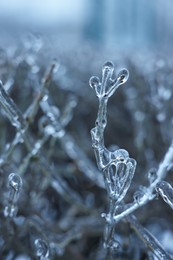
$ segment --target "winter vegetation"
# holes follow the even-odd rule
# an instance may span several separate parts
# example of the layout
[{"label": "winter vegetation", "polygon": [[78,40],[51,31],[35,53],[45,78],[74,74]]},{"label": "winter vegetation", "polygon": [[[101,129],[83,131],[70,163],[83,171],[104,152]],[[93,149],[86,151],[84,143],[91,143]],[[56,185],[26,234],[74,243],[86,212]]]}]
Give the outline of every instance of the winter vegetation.
[{"label": "winter vegetation", "polygon": [[14,41],[1,42],[0,57],[0,215],[0,259],[9,260],[50,259],[105,259],[138,260],[173,259],[173,225],[172,221],[173,211],[173,185],[172,168],[173,164],[172,117],[173,61],[167,54],[141,51],[137,52],[121,52],[120,50],[96,48],[81,41],[68,45],[70,38],[60,41],[54,38],[47,40],[37,34],[23,34],[21,38]]}]

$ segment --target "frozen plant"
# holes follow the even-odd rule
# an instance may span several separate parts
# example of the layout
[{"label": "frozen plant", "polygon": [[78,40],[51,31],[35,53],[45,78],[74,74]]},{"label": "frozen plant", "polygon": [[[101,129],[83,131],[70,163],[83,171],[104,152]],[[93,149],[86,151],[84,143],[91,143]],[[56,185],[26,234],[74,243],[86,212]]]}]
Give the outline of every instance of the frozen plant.
[{"label": "frozen plant", "polygon": [[95,127],[91,130],[92,142],[99,170],[102,172],[104,179],[105,185],[109,198],[109,214],[102,213],[102,217],[106,218],[106,225],[104,233],[104,247],[106,250],[106,257],[111,258],[115,256],[115,252],[119,250],[119,242],[116,241],[115,230],[116,224],[125,217],[139,237],[158,259],[173,259],[166,252],[157,240],[147,229],[142,227],[138,222],[135,216],[130,214],[134,211],[156,197],[156,192],[161,195],[164,201],[173,209],[173,189],[170,184],[162,180],[165,176],[168,170],[172,167],[173,153],[173,149],[172,142],[163,160],[160,164],[158,170],[151,169],[148,174],[149,186],[145,187],[141,186],[139,190],[134,193],[134,202],[126,205],[123,200],[131,184],[134,174],[136,166],[136,162],[134,159],[130,158],[128,152],[123,149],[118,149],[114,151],[109,151],[104,144],[104,131],[107,124],[107,106],[108,100],[117,89],[118,87],[126,82],[128,78],[128,71],[125,69],[121,70],[114,80],[113,77],[114,66],[111,62],[107,62],[103,65],[102,72],[102,80],[94,76],[89,81],[90,86],[95,89],[96,94],[99,100],[99,107]]},{"label": "frozen plant", "polygon": [[103,65],[102,72],[102,81],[97,77],[91,77],[90,82],[90,86],[95,89],[97,96],[99,100],[99,108],[95,126],[91,131],[92,138],[92,142],[96,157],[98,166],[103,174],[105,185],[109,197],[110,205],[109,214],[102,214],[106,219],[107,224],[105,230],[104,244],[105,248],[115,249],[112,242],[114,239],[114,227],[115,227],[113,218],[116,213],[118,206],[122,201],[126,194],[129,188],[134,175],[135,170],[136,166],[136,162],[134,159],[130,158],[128,152],[123,149],[119,149],[112,152],[107,149],[104,144],[104,131],[107,124],[107,106],[108,100],[118,88],[118,87],[126,82],[128,78],[128,71],[125,69],[121,70],[115,78],[115,79],[112,78],[114,69],[112,62],[107,62]]},{"label": "frozen plant", "polygon": [[[0,49],[6,56],[7,62],[3,62],[0,54],[0,79],[4,82],[0,86],[0,137],[0,188],[0,259],[8,260],[27,259],[90,259],[103,260],[107,259],[128,260],[171,259],[173,235],[172,214],[172,195],[171,170],[173,159],[173,146],[169,144],[172,137],[172,117],[173,103],[171,99],[172,81],[172,62],[168,63],[166,58],[164,69],[157,70],[156,65],[158,56],[151,67],[151,60],[147,56],[142,60],[137,59],[136,55],[128,57],[128,69],[132,72],[128,82],[128,86],[117,89],[119,85],[127,80],[128,74],[126,70],[122,70],[116,78],[113,73],[113,65],[109,62],[104,67],[102,80],[95,77],[91,79],[91,85],[95,90],[101,104],[99,112],[102,117],[98,117],[95,127],[92,132],[93,138],[93,144],[101,173],[95,163],[91,160],[92,154],[89,132],[97,106],[94,95],[86,83],[89,76],[96,71],[103,57],[95,50],[87,50],[80,56],[80,46],[78,46],[79,55],[73,57],[71,49],[65,54],[55,40],[56,48],[49,49],[44,41],[44,50],[39,49],[38,56],[31,41],[29,47],[18,44],[9,48]],[[13,182],[8,177],[9,173],[15,173],[24,181],[24,187],[13,189]],[[107,149],[107,144],[112,144],[114,140],[122,149]],[[111,127],[106,129],[107,118],[106,111],[108,104]],[[53,56],[57,58],[58,70],[55,76],[55,64],[52,60]],[[138,166],[134,181],[135,162],[131,157],[135,158],[138,162]],[[115,90],[117,95],[116,102],[110,102]],[[117,61],[126,63],[125,57],[121,55]],[[158,164],[165,152],[169,147],[162,162]],[[166,176],[169,171],[170,177]]]}]

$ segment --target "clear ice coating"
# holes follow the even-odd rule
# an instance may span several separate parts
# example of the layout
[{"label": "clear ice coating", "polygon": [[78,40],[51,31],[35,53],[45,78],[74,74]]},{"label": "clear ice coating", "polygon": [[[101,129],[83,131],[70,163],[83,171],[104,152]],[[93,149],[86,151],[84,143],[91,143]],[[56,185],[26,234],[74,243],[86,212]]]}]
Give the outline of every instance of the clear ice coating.
[{"label": "clear ice coating", "polygon": [[104,131],[106,127],[107,123],[107,106],[108,100],[113,94],[119,86],[127,81],[129,73],[126,69],[121,70],[116,78],[112,79],[114,68],[113,63],[108,61],[103,65],[102,72],[102,79],[101,84],[98,77],[91,77],[89,83],[91,87],[95,89],[97,96],[99,100],[99,107],[97,116],[95,126],[91,131],[92,141],[92,145],[94,149],[95,154],[97,163],[99,168],[103,174],[105,185],[110,201],[109,213],[107,214],[103,213],[102,215],[105,219],[107,223],[105,228],[104,235],[104,246],[108,251],[117,250],[117,242],[115,242],[113,237],[114,231],[114,215],[120,203],[125,196],[131,184],[135,171],[136,165],[136,161],[129,157],[129,153],[124,149],[119,149],[114,151],[110,151],[105,147],[104,142]]},{"label": "clear ice coating", "polygon": [[112,62],[110,61],[106,61],[108,62],[105,62],[102,68],[102,70],[104,77],[107,73],[111,73],[111,76],[114,70],[114,66]]},{"label": "clear ice coating", "polygon": [[114,66],[112,62],[108,61],[103,65],[102,70],[102,81],[101,83],[99,78],[95,76],[91,77],[89,83],[91,87],[95,89],[97,97],[100,98],[104,97],[108,97],[112,96],[115,91],[118,87],[126,82],[129,76],[128,70],[124,69],[123,69],[120,71],[115,79],[112,79],[113,74],[114,70]]},{"label": "clear ice coating", "polygon": [[114,66],[112,62],[108,61],[103,65],[102,70],[102,93],[104,96],[106,88],[108,88],[108,84],[109,86],[110,84],[109,80],[111,80],[114,69]]},{"label": "clear ice coating", "polygon": [[112,159],[118,159],[124,161],[128,159],[129,159],[129,155],[128,151],[127,151],[124,149],[119,149],[112,152]]},{"label": "clear ice coating", "polygon": [[137,230],[137,232],[140,236],[142,239],[142,240],[146,245],[153,253],[156,257],[156,259],[165,260],[171,260],[172,258],[163,248],[159,241],[150,233],[150,231],[143,227],[138,221],[134,215],[132,215],[128,217],[128,219],[131,225],[134,230]]},{"label": "clear ice coating", "polygon": [[90,78],[89,83],[91,87],[91,88],[95,89],[97,97],[99,97],[101,86],[100,79],[98,77],[94,76]]},{"label": "clear ice coating", "polygon": [[128,157],[128,153],[125,149],[120,149],[113,153],[114,157],[116,155],[115,159],[111,159],[110,163],[106,166],[104,170],[105,182],[108,193],[110,198],[114,200],[118,203],[124,198],[129,188],[134,175],[135,170],[136,166],[136,161],[133,159]]},{"label": "clear ice coating", "polygon": [[119,149],[114,151],[108,151],[104,145],[104,130],[106,126],[107,122],[107,101],[108,99],[120,85],[126,82],[128,78],[128,72],[126,69],[122,69],[118,74],[118,76],[114,79],[112,79],[113,74],[114,70],[114,66],[112,62],[108,61],[102,66],[102,80],[101,84],[98,77],[93,76],[90,80],[90,86],[95,89],[97,95],[99,99],[99,109],[96,121],[95,126],[91,131],[92,140],[92,144],[94,149],[97,162],[99,169],[102,170],[104,176],[105,184],[109,197],[114,201],[118,203],[123,199],[127,192],[130,186],[135,171],[136,165],[136,160],[129,158],[129,155],[127,151],[123,149]]},{"label": "clear ice coating", "polygon": [[156,186],[156,190],[158,193],[167,204],[173,209],[173,188],[168,182],[164,181],[159,181],[161,182],[158,182]]},{"label": "clear ice coating", "polygon": [[7,93],[3,87],[1,80],[0,82],[0,104],[2,107],[6,115],[9,119],[13,126],[14,126],[19,129],[24,128],[24,121],[22,115],[17,107],[13,101]]},{"label": "clear ice coating", "polygon": [[11,173],[8,177],[9,195],[8,200],[8,204],[5,206],[4,211],[4,216],[12,218],[16,216],[18,209],[17,204],[16,206],[19,196],[20,192],[22,188],[22,179],[19,175],[15,173]]},{"label": "clear ice coating", "polygon": [[118,73],[117,78],[117,82],[118,80],[119,84],[123,84],[127,81],[129,77],[129,73],[127,69],[123,69]]},{"label": "clear ice coating", "polygon": [[92,88],[96,89],[100,84],[100,79],[96,76],[92,76],[89,81],[89,83],[91,87]]},{"label": "clear ice coating", "polygon": [[48,259],[49,255],[49,249],[48,245],[46,241],[41,239],[36,239],[34,242],[35,247],[36,251],[36,256],[41,260],[48,260],[49,258]]}]

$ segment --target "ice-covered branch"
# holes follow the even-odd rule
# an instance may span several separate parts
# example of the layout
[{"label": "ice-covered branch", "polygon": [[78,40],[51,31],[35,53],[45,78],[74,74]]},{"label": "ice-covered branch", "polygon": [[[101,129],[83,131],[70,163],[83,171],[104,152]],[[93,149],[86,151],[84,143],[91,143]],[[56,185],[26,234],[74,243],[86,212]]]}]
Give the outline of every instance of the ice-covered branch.
[{"label": "ice-covered branch", "polygon": [[163,248],[159,241],[145,228],[140,224],[136,218],[136,217],[131,215],[131,216],[128,217],[128,221],[130,222],[132,229],[134,229],[136,233],[145,244],[153,253],[159,260],[171,260],[172,258]]},{"label": "ice-covered branch", "polygon": [[168,182],[164,181],[161,181],[157,183],[156,186],[156,190],[158,193],[169,206],[173,209],[173,188]]},{"label": "ice-covered branch", "polygon": [[173,161],[173,143],[171,143],[171,144],[167,151],[163,160],[160,164],[156,174],[157,174],[156,178],[145,191],[144,195],[140,198],[140,200],[135,201],[131,206],[120,214],[114,216],[114,221],[117,222],[121,220],[123,218],[127,216],[133,212],[137,209],[144,205],[156,197],[155,191],[155,187],[156,189],[158,183],[166,176],[167,172],[171,169]]},{"label": "ice-covered branch", "polygon": [[1,80],[0,82],[0,105],[2,106],[3,110],[13,126],[14,126],[19,130],[23,129],[25,126],[25,122],[23,118],[23,116],[19,109],[17,107],[13,100],[10,97],[3,87]]},{"label": "ice-covered branch", "polygon": [[135,170],[136,166],[136,162],[134,159],[130,158],[128,152],[123,149],[119,149],[113,152],[108,150],[105,146],[104,141],[104,131],[107,124],[107,106],[108,100],[113,94],[119,86],[126,82],[128,78],[128,71],[125,69],[119,72],[118,76],[114,79],[112,79],[114,68],[113,64],[111,62],[107,62],[103,65],[102,72],[102,81],[97,77],[91,77],[90,82],[90,86],[95,89],[97,96],[99,100],[99,106],[95,127],[91,130],[92,142],[97,162],[98,168],[102,171],[104,179],[106,189],[109,197],[110,205],[108,214],[103,213],[101,217],[105,217],[107,223],[105,228],[104,237],[104,246],[107,251],[111,250],[111,248],[116,249],[111,245],[116,244],[113,237],[114,235],[114,227],[115,227],[113,219],[115,213],[118,205],[124,198],[130,186]]}]

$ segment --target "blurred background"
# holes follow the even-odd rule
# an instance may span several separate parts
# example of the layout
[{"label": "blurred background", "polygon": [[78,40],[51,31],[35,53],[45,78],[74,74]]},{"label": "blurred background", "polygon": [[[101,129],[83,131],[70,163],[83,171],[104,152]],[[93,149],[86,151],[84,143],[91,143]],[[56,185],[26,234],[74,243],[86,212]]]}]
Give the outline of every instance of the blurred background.
[{"label": "blurred background", "polygon": [[173,4],[171,0],[164,1],[162,0],[157,0],[149,1],[143,0],[139,1],[135,0],[126,0],[122,1],[118,0],[75,0],[72,2],[69,0],[47,0],[43,1],[39,0],[36,1],[32,0],[28,1],[16,0],[2,0],[0,3],[0,21],[1,33],[5,31],[8,35],[7,29],[12,31],[14,34],[14,29],[19,30],[29,29],[34,32],[54,33],[58,38],[70,34],[72,37],[71,41],[77,40],[80,38],[86,41],[90,41],[98,45],[111,47],[130,48],[150,48],[165,49],[170,46],[173,38],[172,22],[173,18],[172,16]]}]

